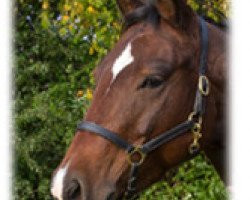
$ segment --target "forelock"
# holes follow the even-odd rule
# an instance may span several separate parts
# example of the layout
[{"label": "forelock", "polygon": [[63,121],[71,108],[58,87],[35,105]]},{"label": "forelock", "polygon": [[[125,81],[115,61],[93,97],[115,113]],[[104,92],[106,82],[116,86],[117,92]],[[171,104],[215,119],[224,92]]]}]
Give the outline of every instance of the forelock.
[{"label": "forelock", "polygon": [[124,28],[125,30],[129,28],[131,26],[138,23],[142,22],[146,22],[152,24],[153,26],[157,26],[159,23],[160,15],[157,9],[154,5],[150,4],[139,7],[140,8],[135,9],[132,13],[130,13],[126,16],[125,17]]}]

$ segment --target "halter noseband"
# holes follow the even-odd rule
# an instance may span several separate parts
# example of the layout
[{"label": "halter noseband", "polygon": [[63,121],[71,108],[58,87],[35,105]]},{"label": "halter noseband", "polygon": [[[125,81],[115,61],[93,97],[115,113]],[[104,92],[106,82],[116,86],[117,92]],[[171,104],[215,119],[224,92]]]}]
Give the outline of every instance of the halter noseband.
[{"label": "halter noseband", "polygon": [[[201,49],[199,69],[199,77],[198,84],[194,106],[193,111],[189,116],[187,120],[183,122],[171,129],[161,134],[155,138],[139,146],[136,146],[127,142],[116,133],[106,129],[103,127],[92,122],[84,121],[77,126],[77,130],[82,131],[88,131],[92,133],[96,134],[108,140],[119,147],[127,152],[128,158],[128,162],[131,166],[127,188],[126,196],[129,198],[133,195],[136,190],[136,184],[138,172],[138,167],[145,161],[146,155],[163,145],[180,136],[190,130],[192,131],[193,137],[193,141],[189,148],[189,153],[194,154],[198,152],[200,147],[199,144],[199,140],[202,136],[201,130],[202,128],[202,117],[205,111],[205,101],[204,97],[208,96],[209,92],[209,83],[208,79],[205,74],[207,66],[208,40],[208,29],[205,21],[199,17],[201,45]],[[135,156],[138,159],[134,159]]]}]

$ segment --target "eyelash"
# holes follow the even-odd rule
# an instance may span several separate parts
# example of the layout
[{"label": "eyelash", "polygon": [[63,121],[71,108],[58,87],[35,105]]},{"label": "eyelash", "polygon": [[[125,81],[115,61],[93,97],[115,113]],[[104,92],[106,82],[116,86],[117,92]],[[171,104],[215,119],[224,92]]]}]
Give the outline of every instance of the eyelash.
[{"label": "eyelash", "polygon": [[162,78],[156,77],[150,76],[152,77],[147,77],[141,84],[139,88],[143,89],[144,88],[156,88],[160,86],[164,81]]}]

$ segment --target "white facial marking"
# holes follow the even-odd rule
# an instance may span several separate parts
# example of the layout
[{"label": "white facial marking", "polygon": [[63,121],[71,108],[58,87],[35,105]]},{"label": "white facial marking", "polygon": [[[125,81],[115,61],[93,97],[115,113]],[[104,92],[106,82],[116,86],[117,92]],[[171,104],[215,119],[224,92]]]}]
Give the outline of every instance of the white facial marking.
[{"label": "white facial marking", "polygon": [[129,43],[119,57],[116,59],[112,68],[113,78],[112,82],[113,82],[119,73],[126,67],[135,60],[134,59],[134,58],[131,53],[132,49],[131,43]]},{"label": "white facial marking", "polygon": [[58,170],[56,174],[53,179],[52,183],[51,192],[52,195],[59,200],[63,200],[63,184],[65,176],[67,173],[69,162],[66,166]]}]

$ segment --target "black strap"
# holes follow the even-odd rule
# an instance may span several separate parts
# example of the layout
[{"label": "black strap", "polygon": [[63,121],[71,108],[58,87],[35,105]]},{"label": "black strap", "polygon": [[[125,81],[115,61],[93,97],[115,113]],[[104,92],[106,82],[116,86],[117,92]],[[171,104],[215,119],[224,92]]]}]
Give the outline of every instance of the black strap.
[{"label": "black strap", "polygon": [[[145,155],[156,149],[166,143],[178,137],[183,134],[189,130],[193,127],[194,122],[190,120],[188,120],[184,122],[165,132],[141,146],[141,150]],[[108,130],[104,128],[103,127],[91,122],[83,121],[85,122],[82,122],[78,125],[77,130],[86,130],[103,137],[118,146],[124,149],[128,152],[131,152],[135,147],[131,144],[130,144],[120,137],[118,134]],[[129,177],[126,194],[126,198],[131,198],[135,192],[136,190],[136,185],[138,173],[138,169],[140,165],[141,164],[135,163],[131,163],[131,167]]]},{"label": "black strap", "polygon": [[[165,132],[141,146],[141,149],[143,153],[147,154],[152,151],[164,144],[172,140],[191,129],[193,126],[193,121],[188,120],[184,122]],[[86,130],[94,133],[105,138],[118,146],[124,149],[128,152],[130,152],[135,148],[134,145],[130,144],[122,138],[116,133],[110,131],[104,128],[103,127],[91,122],[83,121],[85,122],[82,122],[78,125],[77,130]]]},{"label": "black strap", "polygon": [[[200,31],[200,36],[201,40],[200,43],[200,47],[201,51],[199,65],[199,77],[204,75],[206,74],[207,64],[208,46],[208,28],[206,22],[203,18],[199,17]],[[200,92],[201,91],[197,90],[196,95],[194,106],[194,112],[199,116],[203,115],[205,112],[205,100],[203,96]],[[208,87],[208,85],[205,85],[206,83],[207,82],[203,82],[203,88]]]},{"label": "black strap", "polygon": [[131,198],[136,190],[136,188],[138,173],[139,165],[133,163],[131,166],[128,182],[127,189],[126,197],[129,198]]},{"label": "black strap", "polygon": [[208,28],[206,22],[203,18],[200,17],[199,19],[200,29],[200,39],[201,37],[200,45],[201,53],[200,58],[199,71],[199,75],[205,75],[207,67],[208,48]]},{"label": "black strap", "polygon": [[80,122],[77,127],[77,130],[86,130],[94,133],[101,136],[115,144],[121,148],[122,148],[129,152],[130,150],[131,152],[134,147],[127,142],[123,139],[117,134],[98,125],[92,122],[84,121],[85,122]]},{"label": "black strap", "polygon": [[190,121],[188,120],[184,122],[167,131],[163,133],[157,137],[144,144],[141,148],[144,153],[147,154],[163,145],[172,140],[176,138],[185,133],[193,127],[194,122],[190,120]]}]

